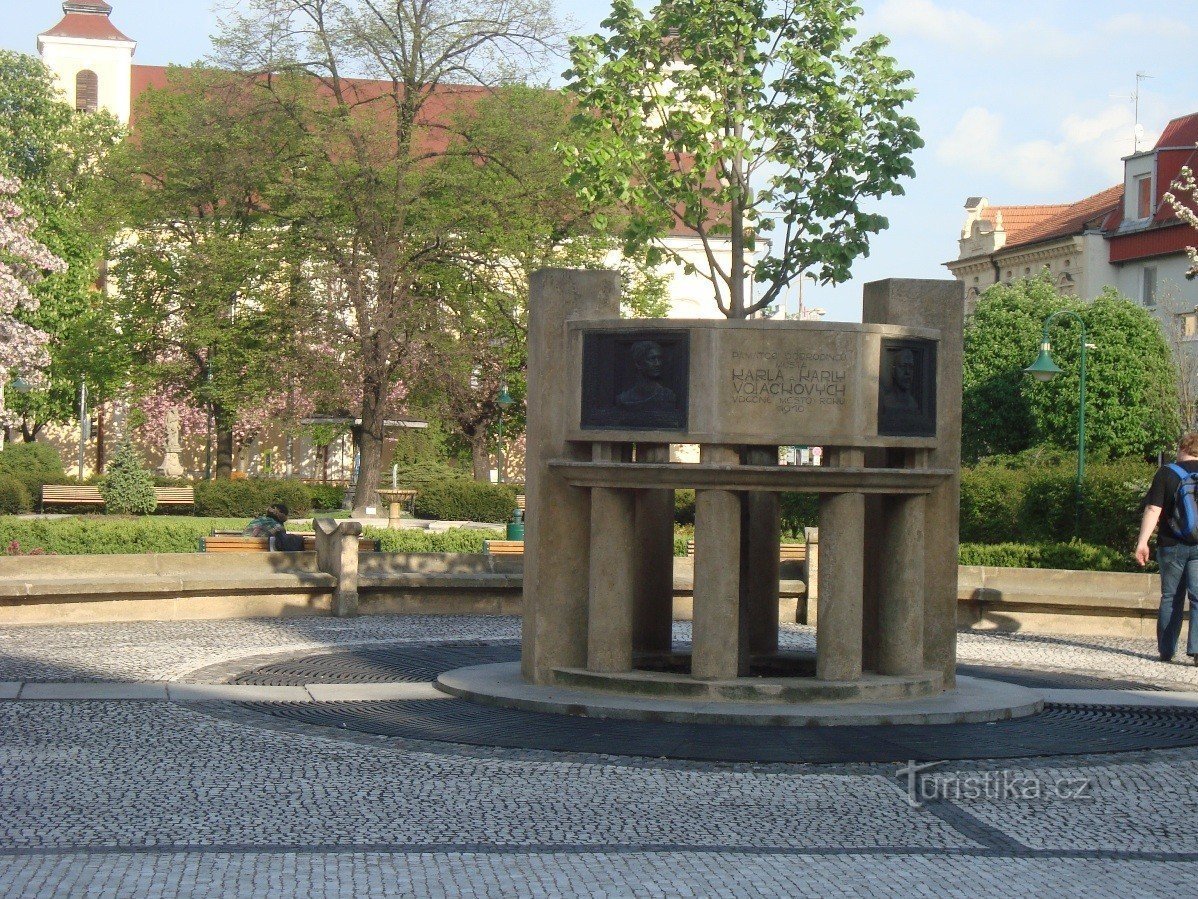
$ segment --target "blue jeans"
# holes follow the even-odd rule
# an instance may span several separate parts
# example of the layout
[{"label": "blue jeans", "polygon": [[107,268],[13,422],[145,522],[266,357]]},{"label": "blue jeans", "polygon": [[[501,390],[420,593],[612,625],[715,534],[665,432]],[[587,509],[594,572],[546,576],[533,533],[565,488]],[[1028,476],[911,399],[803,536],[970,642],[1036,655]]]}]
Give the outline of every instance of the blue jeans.
[{"label": "blue jeans", "polygon": [[1178,545],[1158,548],[1157,555],[1161,578],[1162,593],[1157,625],[1158,647],[1160,655],[1165,658],[1170,658],[1174,655],[1179,638],[1184,615],[1187,593],[1190,598],[1190,623],[1187,642],[1187,653],[1192,656],[1198,655],[1198,607],[1194,604],[1198,596],[1198,546]]}]

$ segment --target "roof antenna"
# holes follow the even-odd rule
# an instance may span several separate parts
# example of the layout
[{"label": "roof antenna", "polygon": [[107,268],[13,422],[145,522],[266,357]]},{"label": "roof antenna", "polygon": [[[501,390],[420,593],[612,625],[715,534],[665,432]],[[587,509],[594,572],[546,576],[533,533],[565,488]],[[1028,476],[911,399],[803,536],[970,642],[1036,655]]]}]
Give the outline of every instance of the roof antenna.
[{"label": "roof antenna", "polygon": [[1155,77],[1143,71],[1138,71],[1135,76],[1136,80],[1136,86],[1132,97],[1133,99],[1135,111],[1134,116],[1134,147],[1133,152],[1138,154],[1140,143],[1144,135],[1144,129],[1140,121],[1140,103],[1142,82],[1146,79]]}]

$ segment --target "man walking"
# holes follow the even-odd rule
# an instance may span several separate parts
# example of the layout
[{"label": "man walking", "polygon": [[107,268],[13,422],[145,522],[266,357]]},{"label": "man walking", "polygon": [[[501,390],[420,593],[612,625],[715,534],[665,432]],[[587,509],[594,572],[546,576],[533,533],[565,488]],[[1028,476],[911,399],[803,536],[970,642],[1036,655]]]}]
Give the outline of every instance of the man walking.
[{"label": "man walking", "polygon": [[1187,594],[1190,598],[1190,621],[1186,652],[1198,665],[1198,608],[1194,605],[1198,594],[1198,520],[1195,493],[1198,489],[1198,433],[1186,433],[1180,440],[1175,463],[1163,466],[1157,471],[1147,495],[1134,557],[1142,568],[1149,560],[1148,540],[1159,523],[1157,559],[1160,570],[1162,594],[1158,616],[1157,632],[1159,657],[1164,662],[1172,662],[1180,634]]}]

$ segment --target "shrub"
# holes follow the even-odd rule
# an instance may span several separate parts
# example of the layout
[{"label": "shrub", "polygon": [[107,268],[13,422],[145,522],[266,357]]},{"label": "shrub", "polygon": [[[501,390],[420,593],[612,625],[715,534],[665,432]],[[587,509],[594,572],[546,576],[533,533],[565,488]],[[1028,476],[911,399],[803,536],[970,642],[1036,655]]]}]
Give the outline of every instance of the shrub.
[{"label": "shrub", "polygon": [[9,545],[15,541],[21,546],[39,549],[47,553],[62,555],[164,553],[192,553],[197,551],[199,538],[208,535],[213,528],[213,522],[177,517],[112,520],[93,517],[82,517],[51,520],[37,519],[0,519],[0,545]]},{"label": "shrub", "polygon": [[962,470],[960,505],[960,535],[963,542],[991,543],[1006,540],[1018,532],[1020,511],[1028,478],[1027,472],[993,465],[980,465],[976,468]]},{"label": "shrub", "polygon": [[484,541],[503,539],[505,534],[496,530],[481,530],[465,528],[454,528],[442,533],[432,533],[420,530],[409,529],[397,530],[367,527],[363,535],[380,540],[380,551],[387,552],[419,553],[432,552],[467,553],[482,553]]},{"label": "shrub", "polygon": [[140,458],[130,441],[126,440],[117,449],[99,486],[100,492],[105,502],[105,510],[110,514],[138,515],[152,513],[157,505],[152,474],[144,468]]},{"label": "shrub", "polygon": [[195,515],[200,516],[233,517],[252,517],[262,513],[265,507],[258,480],[216,480],[196,482],[195,487]]},{"label": "shrub", "polygon": [[311,505],[313,509],[320,511],[328,511],[340,509],[343,503],[345,494],[345,488],[331,484],[308,484],[308,489],[311,496]]},{"label": "shrub", "polygon": [[692,489],[679,489],[674,491],[674,519],[676,526],[693,525],[695,520],[696,491]]},{"label": "shrub", "polygon": [[68,482],[60,455],[52,445],[41,443],[6,443],[4,449],[0,453],[0,474],[11,475],[22,482],[31,499],[40,496],[40,489],[42,485]]},{"label": "shrub", "polygon": [[[1142,571],[1130,556],[1127,550],[1120,551],[1104,546],[1098,546],[1075,540],[1070,542],[976,544],[962,543],[959,550],[959,562],[963,565],[1024,568],[1132,572]],[[1153,565],[1147,570],[1155,570]]]},{"label": "shrub", "polygon": [[294,480],[263,480],[257,482],[264,506],[280,503],[286,506],[292,515],[301,515],[310,513],[313,507],[311,491],[307,485],[300,481]]},{"label": "shrub", "polygon": [[30,494],[21,480],[10,474],[0,474],[0,514],[9,515],[23,514],[32,510],[32,504]]},{"label": "shrub", "polygon": [[817,527],[819,516],[819,498],[817,494],[801,493],[782,493],[780,497],[781,524],[783,535],[802,539],[805,527]]},{"label": "shrub", "polygon": [[437,520],[496,522],[502,522],[510,519],[516,507],[515,490],[508,486],[455,478],[438,482],[433,482],[420,489],[415,500],[415,513],[419,517]]},{"label": "shrub", "polygon": [[[462,469],[438,462],[419,462],[421,463],[400,464],[397,469],[396,480],[399,488],[414,488],[418,490],[430,485],[446,481],[469,481],[473,482],[470,474]],[[390,487],[390,481],[388,477],[386,486]]]}]

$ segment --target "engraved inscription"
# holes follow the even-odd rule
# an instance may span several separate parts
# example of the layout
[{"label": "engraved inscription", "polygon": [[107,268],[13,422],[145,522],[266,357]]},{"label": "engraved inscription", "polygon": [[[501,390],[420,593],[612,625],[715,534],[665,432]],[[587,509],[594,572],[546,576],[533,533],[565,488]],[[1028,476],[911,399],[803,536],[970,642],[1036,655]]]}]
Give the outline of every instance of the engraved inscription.
[{"label": "engraved inscription", "polygon": [[581,428],[588,429],[667,430],[686,431],[688,419],[689,335],[686,331],[660,329],[631,332],[588,332],[583,335],[583,356]]},{"label": "engraved inscription", "polygon": [[849,352],[819,351],[788,351],[760,350],[730,352],[731,366],[729,374],[730,398],[733,404],[769,406],[771,410],[784,415],[800,415],[821,409],[829,411],[829,407],[843,407],[847,403],[849,384],[855,361]]},{"label": "engraved inscription", "polygon": [[882,341],[879,368],[879,434],[883,436],[936,436],[936,345],[934,341],[914,339],[888,339]]}]

